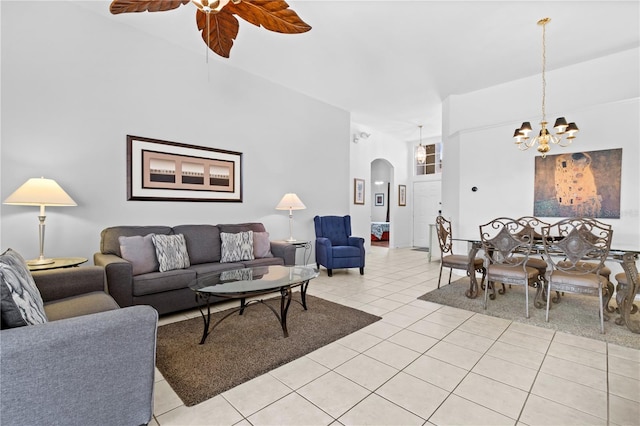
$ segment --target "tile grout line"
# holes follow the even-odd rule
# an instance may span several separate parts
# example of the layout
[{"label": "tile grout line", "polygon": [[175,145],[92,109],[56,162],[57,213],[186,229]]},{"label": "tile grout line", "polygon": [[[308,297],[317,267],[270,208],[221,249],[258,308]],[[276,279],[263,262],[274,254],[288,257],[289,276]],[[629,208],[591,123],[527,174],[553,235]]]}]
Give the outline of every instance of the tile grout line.
[{"label": "tile grout line", "polygon": [[607,343],[605,352],[606,354],[606,393],[607,415],[607,425],[611,424],[610,423],[610,397],[609,374],[609,343]]},{"label": "tile grout line", "polygon": [[533,388],[538,378],[539,373],[540,373],[546,359],[552,343],[556,335],[556,330],[554,330],[551,338],[548,345],[541,363],[536,372],[534,379],[531,384],[526,397],[523,405],[518,416],[516,423],[520,422],[521,418],[530,396],[531,396]]},{"label": "tile grout line", "polygon": [[[453,396],[455,391],[464,380],[471,373],[473,369],[487,353],[495,344],[498,340],[506,331],[513,322],[514,321],[510,321],[509,326],[507,326],[487,349],[478,360],[467,372],[464,376],[454,388],[450,391],[448,396],[442,401],[429,417],[427,423],[433,416],[449,398],[452,394]],[[475,402],[456,394],[456,396],[477,405],[481,406],[486,409],[494,412],[506,417],[511,418],[504,414],[485,406],[479,404]],[[468,321],[476,315],[480,315],[476,313],[471,316],[461,323],[450,332],[443,336],[443,339]],[[465,330],[458,330],[461,331]],[[517,425],[517,418],[516,423]]]}]

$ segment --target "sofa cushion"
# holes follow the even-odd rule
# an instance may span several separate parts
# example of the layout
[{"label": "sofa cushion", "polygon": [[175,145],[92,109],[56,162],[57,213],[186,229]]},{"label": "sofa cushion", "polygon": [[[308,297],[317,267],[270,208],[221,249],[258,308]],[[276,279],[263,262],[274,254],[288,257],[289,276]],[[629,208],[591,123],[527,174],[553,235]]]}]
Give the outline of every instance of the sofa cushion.
[{"label": "sofa cushion", "polygon": [[269,232],[257,232],[253,231],[253,242],[254,258],[270,258],[274,256],[271,252],[270,247]]},{"label": "sofa cushion", "polygon": [[156,254],[159,264],[159,271],[162,272],[178,269],[188,268],[190,265],[189,258],[186,246],[186,242],[182,234],[174,235],[166,235],[152,234],[152,240],[155,247]]},{"label": "sofa cushion", "polygon": [[8,328],[47,323],[47,318],[42,299],[24,259],[18,252],[8,248],[0,257],[0,292],[1,300],[0,304],[2,328]]},{"label": "sofa cushion", "polygon": [[254,259],[253,248],[253,231],[245,231],[247,232],[229,233],[221,232],[221,250],[222,254],[220,263],[235,262],[246,260],[250,260]]},{"label": "sofa cushion", "polygon": [[229,263],[219,263],[208,263],[204,264],[192,265],[189,268],[189,270],[195,271],[198,277],[205,274],[213,273],[235,269],[239,269],[244,268],[244,264],[239,262],[237,263],[233,262]]},{"label": "sofa cushion", "polygon": [[220,232],[218,227],[213,225],[180,225],[173,228],[174,234],[182,234],[184,235],[191,265],[204,263],[219,262],[221,257],[220,236]]},{"label": "sofa cushion", "polygon": [[359,247],[347,246],[333,246],[333,257],[336,258],[361,257],[361,253]]},{"label": "sofa cushion", "polygon": [[269,258],[261,258],[252,260],[242,261],[243,265],[248,268],[251,267],[267,266],[274,265],[284,265],[284,260],[279,257],[273,257]]},{"label": "sofa cushion", "polygon": [[174,290],[186,289],[192,281],[196,279],[196,271],[189,269],[178,269],[165,272],[154,272],[137,276],[133,278],[133,288],[132,290],[133,296],[142,296]]},{"label": "sofa cushion", "polygon": [[133,235],[144,236],[150,234],[159,234],[168,235],[173,233],[172,228],[167,226],[117,226],[107,228],[101,231],[100,252],[104,254],[113,254],[121,257],[119,237],[122,236],[135,236]]},{"label": "sofa cushion", "polygon": [[248,231],[250,230],[254,232],[265,232],[266,230],[262,223],[255,223],[251,223],[233,224],[218,224],[217,226],[221,232],[230,233],[235,233]]},{"label": "sofa cushion", "polygon": [[113,298],[103,291],[98,291],[70,297],[53,301],[45,304],[44,308],[49,320],[52,321],[103,312],[120,308]]},{"label": "sofa cushion", "polygon": [[145,236],[119,236],[121,257],[132,264],[133,275],[138,275],[150,272],[158,271],[159,265],[156,255],[155,247],[152,240],[152,233]]}]

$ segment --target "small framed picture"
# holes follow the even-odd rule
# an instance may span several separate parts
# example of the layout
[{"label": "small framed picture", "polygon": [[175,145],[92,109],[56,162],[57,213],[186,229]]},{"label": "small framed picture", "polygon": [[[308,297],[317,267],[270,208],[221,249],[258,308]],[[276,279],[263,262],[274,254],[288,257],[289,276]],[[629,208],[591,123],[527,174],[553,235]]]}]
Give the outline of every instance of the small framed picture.
[{"label": "small framed picture", "polygon": [[398,188],[398,205],[401,206],[406,206],[406,185],[399,185]]},{"label": "small framed picture", "polygon": [[384,206],[384,194],[382,193],[376,193],[375,196],[375,206]]},{"label": "small framed picture", "polygon": [[354,178],[354,204],[361,204],[361,205],[365,204],[365,183],[364,179],[362,179]]}]

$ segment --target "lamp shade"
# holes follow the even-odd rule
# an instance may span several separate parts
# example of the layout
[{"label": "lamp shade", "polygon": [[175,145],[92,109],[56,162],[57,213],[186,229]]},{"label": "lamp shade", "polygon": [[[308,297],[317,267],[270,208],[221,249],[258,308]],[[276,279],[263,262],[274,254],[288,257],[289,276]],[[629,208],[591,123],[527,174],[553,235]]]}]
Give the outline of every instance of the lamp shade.
[{"label": "lamp shade", "polygon": [[278,210],[299,210],[306,209],[306,207],[295,193],[286,193],[275,208]]},{"label": "lamp shade", "polygon": [[76,202],[63,190],[57,182],[51,179],[39,178],[31,178],[21,186],[8,197],[4,200],[4,204],[13,205],[52,206],[77,206]]}]

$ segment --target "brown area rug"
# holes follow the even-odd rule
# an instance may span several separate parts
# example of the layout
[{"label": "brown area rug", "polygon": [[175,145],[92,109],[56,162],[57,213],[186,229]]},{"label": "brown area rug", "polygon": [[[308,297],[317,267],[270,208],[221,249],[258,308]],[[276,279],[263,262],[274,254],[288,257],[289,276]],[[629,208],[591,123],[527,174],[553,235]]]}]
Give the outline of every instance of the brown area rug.
[{"label": "brown area rug", "polygon": [[[640,335],[633,333],[625,326],[619,326],[614,323],[619,314],[615,313],[609,313],[610,320],[605,322],[605,334],[600,333],[598,302],[598,297],[567,293],[562,297],[560,303],[552,303],[549,315],[549,322],[545,321],[546,308],[538,309],[534,307],[533,300],[537,291],[533,288],[529,288],[529,309],[530,319],[525,317],[525,298],[523,286],[513,286],[507,289],[505,294],[496,294],[496,300],[488,300],[487,309],[483,310],[484,291],[480,290],[480,295],[475,299],[469,299],[464,294],[469,287],[469,279],[465,277],[419,297],[419,299],[505,319],[607,342],[640,350]],[[631,315],[631,319],[636,322],[640,320],[640,313]],[[611,300],[610,306],[615,306],[615,300]]]},{"label": "brown area rug", "polygon": [[[203,321],[201,317],[161,326],[158,330],[156,366],[186,406],[192,406],[278,367],[379,320],[377,316],[315,297],[307,295],[307,312],[295,300],[301,300],[298,292],[293,295],[287,318],[288,338],[284,338],[279,321],[271,310],[261,304],[255,304],[247,308],[242,316],[235,314],[222,321],[208,337],[204,345],[199,345],[203,329]],[[279,312],[280,297],[264,300]],[[226,310],[211,315],[213,324],[231,310]]]}]

